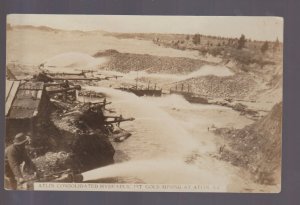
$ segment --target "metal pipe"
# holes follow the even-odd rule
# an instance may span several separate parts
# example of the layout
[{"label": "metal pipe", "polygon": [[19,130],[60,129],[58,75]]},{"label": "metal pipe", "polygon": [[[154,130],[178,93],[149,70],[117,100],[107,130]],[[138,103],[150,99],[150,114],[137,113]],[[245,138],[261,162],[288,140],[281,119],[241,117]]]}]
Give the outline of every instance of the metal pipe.
[{"label": "metal pipe", "polygon": [[76,86],[68,88],[53,90],[46,91],[50,94],[65,92],[72,90],[80,90],[81,88],[81,86],[80,85],[76,85]]}]

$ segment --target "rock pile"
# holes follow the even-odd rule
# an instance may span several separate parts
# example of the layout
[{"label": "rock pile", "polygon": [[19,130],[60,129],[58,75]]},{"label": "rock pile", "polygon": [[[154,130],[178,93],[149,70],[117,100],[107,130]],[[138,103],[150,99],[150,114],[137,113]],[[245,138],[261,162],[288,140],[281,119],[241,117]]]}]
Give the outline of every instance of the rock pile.
[{"label": "rock pile", "polygon": [[191,85],[192,92],[212,98],[226,98],[243,99],[249,96],[249,93],[253,91],[253,90],[257,84],[256,84],[255,80],[248,75],[242,74],[235,74],[237,75],[222,77],[210,75],[208,76],[202,76],[194,78],[188,79],[179,83],[187,84]]},{"label": "rock pile", "polygon": [[128,72],[132,71],[145,70],[151,73],[163,73],[182,74],[186,74],[199,69],[202,65],[211,63],[201,60],[193,59],[182,57],[176,57],[156,56],[145,54],[120,53],[114,50],[108,50],[103,52],[99,52],[94,55],[96,57],[110,57],[110,60],[106,63],[100,65],[100,69],[101,68],[109,70],[113,70],[123,72]]},{"label": "rock pile", "polygon": [[45,175],[47,175],[55,173],[62,170],[66,170],[66,169],[70,168],[72,160],[71,158],[71,154],[63,151],[59,151],[61,152],[47,152],[45,155],[35,158],[33,161],[38,169]]}]

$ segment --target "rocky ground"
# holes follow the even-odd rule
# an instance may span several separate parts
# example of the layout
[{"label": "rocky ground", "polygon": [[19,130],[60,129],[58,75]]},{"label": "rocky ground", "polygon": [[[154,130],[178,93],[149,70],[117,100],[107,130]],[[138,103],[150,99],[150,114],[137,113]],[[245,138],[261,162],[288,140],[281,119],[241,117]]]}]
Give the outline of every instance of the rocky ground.
[{"label": "rocky ground", "polygon": [[281,142],[282,120],[282,102],[274,106],[270,113],[260,120],[242,129],[219,128],[215,130],[215,133],[225,139],[227,143],[220,147],[219,154],[220,154],[219,159],[227,161],[233,164],[233,165],[245,168],[251,172],[256,182],[264,184],[276,184],[280,183],[281,163]]}]

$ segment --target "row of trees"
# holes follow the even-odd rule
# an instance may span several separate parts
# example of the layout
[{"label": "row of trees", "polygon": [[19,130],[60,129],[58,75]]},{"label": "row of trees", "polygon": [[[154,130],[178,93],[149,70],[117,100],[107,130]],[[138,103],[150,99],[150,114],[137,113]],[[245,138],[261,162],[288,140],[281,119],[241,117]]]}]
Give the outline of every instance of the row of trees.
[{"label": "row of trees", "polygon": [[[186,35],[185,39],[174,41],[172,41],[172,45],[179,48],[180,44],[183,44],[187,42],[191,42],[195,45],[205,44],[210,47],[211,46],[215,45],[219,47],[222,46],[229,46],[234,47],[240,50],[246,47],[246,44],[250,43],[250,45],[253,44],[252,47],[256,49],[258,44],[259,46],[260,44],[260,50],[263,54],[264,53],[270,49],[272,47],[274,52],[280,48],[280,43],[278,39],[274,42],[273,43],[266,41],[262,44],[261,44],[257,41],[252,41],[251,39],[247,39],[245,35],[241,34],[240,38],[228,38],[216,37],[212,39],[216,39],[217,42],[213,42],[206,40],[211,38],[197,33],[198,34],[190,35]],[[153,42],[157,43],[161,41],[159,38],[157,38],[153,40],[155,41]],[[205,39],[203,43],[202,42],[202,38],[204,38]]]},{"label": "row of trees", "polygon": [[[244,34],[242,34],[238,40],[237,45],[237,49],[241,49],[245,47],[246,45],[247,40]],[[199,34],[194,34],[192,40],[195,45],[199,45],[201,41],[201,35]],[[269,45],[268,41],[265,41],[261,47],[260,49],[262,53],[265,53],[268,49],[269,51]],[[280,47],[280,43],[278,39],[278,37],[274,45],[274,50],[276,50]],[[219,46],[222,44],[218,43]],[[232,44],[232,41],[228,41],[231,42]],[[190,38],[186,39],[189,40],[189,39]]]},{"label": "row of trees", "polygon": [[[240,49],[244,48],[246,43],[246,39],[244,34],[242,34],[238,41],[238,47],[236,48]],[[262,45],[260,49],[262,53],[264,53],[269,50],[270,46],[269,47],[269,42],[267,41],[265,41]],[[273,49],[275,51],[279,49],[280,47],[280,43],[278,39],[279,38],[277,38],[274,44]]]}]

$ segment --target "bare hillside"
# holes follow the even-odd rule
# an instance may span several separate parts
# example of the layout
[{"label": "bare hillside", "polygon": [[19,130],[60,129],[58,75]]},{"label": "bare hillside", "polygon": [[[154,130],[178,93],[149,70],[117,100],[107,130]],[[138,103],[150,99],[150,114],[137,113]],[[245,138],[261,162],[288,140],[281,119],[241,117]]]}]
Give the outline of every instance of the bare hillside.
[{"label": "bare hillside", "polygon": [[280,183],[281,157],[281,145],[282,123],[282,102],[274,106],[268,115],[251,125],[239,130],[225,128],[217,129],[216,133],[223,136],[230,143],[222,150],[220,150],[220,159],[231,162],[234,165],[249,169],[254,175],[256,181],[265,184],[275,184]]}]

